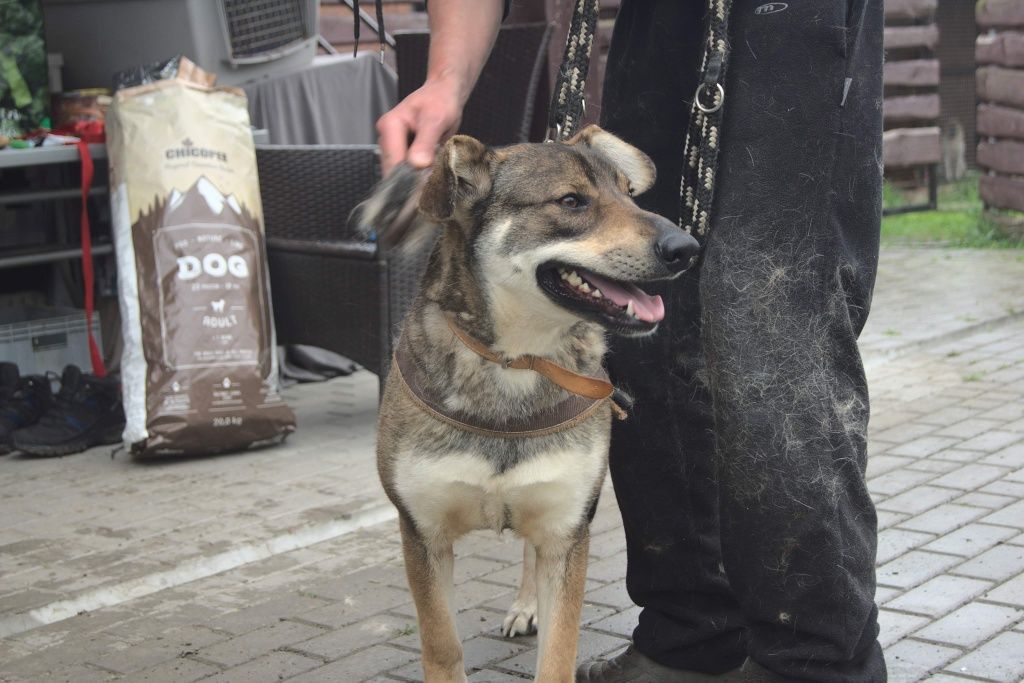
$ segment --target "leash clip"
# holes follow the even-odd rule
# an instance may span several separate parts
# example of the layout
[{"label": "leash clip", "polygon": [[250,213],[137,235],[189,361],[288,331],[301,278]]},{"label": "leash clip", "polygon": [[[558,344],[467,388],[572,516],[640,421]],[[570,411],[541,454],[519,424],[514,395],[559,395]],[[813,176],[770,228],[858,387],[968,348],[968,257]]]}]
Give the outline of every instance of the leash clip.
[{"label": "leash clip", "polygon": [[722,108],[724,102],[725,94],[724,87],[719,83],[714,83],[717,92],[716,93],[711,106],[706,106],[701,100],[701,96],[706,90],[708,83],[701,83],[698,87],[695,94],[695,103],[698,109],[703,113],[708,114],[716,112]]}]

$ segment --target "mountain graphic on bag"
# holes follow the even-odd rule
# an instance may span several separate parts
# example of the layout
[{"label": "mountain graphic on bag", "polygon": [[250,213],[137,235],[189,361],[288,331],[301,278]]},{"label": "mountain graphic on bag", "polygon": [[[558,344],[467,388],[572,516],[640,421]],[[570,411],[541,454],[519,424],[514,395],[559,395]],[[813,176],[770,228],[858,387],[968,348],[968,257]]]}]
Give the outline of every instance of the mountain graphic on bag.
[{"label": "mountain graphic on bag", "polygon": [[111,194],[125,350],[122,363],[122,384],[127,422],[124,437],[135,454],[200,454],[228,451],[279,440],[295,429],[295,417],[278,395],[275,343],[255,155],[244,94],[235,88],[211,88],[204,75],[183,59],[180,73],[199,74],[199,83],[180,76],[118,91],[108,117]]}]

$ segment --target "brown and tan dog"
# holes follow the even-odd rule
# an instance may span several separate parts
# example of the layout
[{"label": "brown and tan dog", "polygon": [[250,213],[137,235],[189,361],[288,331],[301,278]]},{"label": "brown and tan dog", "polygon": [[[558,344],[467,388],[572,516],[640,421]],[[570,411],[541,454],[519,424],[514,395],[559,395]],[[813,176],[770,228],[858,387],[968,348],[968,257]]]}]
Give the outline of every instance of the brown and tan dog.
[{"label": "brown and tan dog", "polygon": [[[583,377],[601,377],[606,334],[650,335],[665,314],[661,298],[644,293],[635,283],[675,278],[697,253],[697,242],[665,219],[639,209],[630,198],[653,184],[654,166],[642,152],[593,125],[564,144],[527,144],[489,150],[475,139],[457,135],[444,145],[419,196],[420,219],[412,232],[441,230],[418,296],[406,319],[396,363],[386,382],[379,417],[378,466],[383,487],[399,512],[407,572],[418,614],[426,681],[466,681],[452,605],[454,540],[475,529],[511,530],[525,540],[523,582],[503,627],[506,635],[525,633],[536,623],[539,633],[537,681],[573,681],[588,548],[588,527],[607,468],[611,407],[608,399],[578,399],[540,373],[485,359],[539,358]],[[400,206],[417,185],[410,169],[395,173],[362,208],[361,222],[382,225],[390,207]],[[574,400],[578,408],[548,423],[538,416],[563,413]]]}]

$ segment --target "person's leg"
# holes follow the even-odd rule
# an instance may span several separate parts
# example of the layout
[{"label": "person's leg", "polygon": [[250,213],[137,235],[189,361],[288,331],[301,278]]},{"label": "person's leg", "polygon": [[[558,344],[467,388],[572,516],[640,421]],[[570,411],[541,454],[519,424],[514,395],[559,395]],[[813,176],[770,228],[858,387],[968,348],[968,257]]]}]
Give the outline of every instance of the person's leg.
[{"label": "person's leg", "polygon": [[756,13],[761,0],[735,0],[732,22],[732,46],[713,222],[702,264],[703,331],[715,418],[721,504],[721,541],[727,575],[749,624],[749,653],[755,663],[792,681],[885,681],[885,665],[877,639],[875,585],[876,515],[864,481],[868,396],[856,340],[865,321],[876,269],[881,193],[882,0],[820,0],[780,3],[781,12]]},{"label": "person's leg", "polygon": [[[713,673],[736,669],[746,656],[743,622],[723,572],[718,536],[718,498],[715,484],[710,401],[703,379],[704,363],[700,337],[699,269],[694,269],[658,292],[666,298],[667,317],[654,337],[640,340],[613,340],[608,364],[614,381],[632,394],[637,402],[628,420],[614,425],[610,469],[625,528],[627,547],[627,588],[632,599],[643,608],[634,635],[634,647],[652,660],[671,668]],[[658,176],[655,187],[637,198],[637,204],[675,220],[679,210],[679,187],[686,121],[697,75],[702,40],[705,0],[645,0],[622,3],[609,56],[603,100],[602,125],[649,154],[656,163]]]}]

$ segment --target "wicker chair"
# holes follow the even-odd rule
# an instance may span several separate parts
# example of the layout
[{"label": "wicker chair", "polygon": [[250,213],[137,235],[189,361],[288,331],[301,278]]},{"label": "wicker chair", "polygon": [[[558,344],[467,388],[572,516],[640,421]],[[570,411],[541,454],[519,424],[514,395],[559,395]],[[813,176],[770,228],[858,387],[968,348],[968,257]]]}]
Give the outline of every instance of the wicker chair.
[{"label": "wicker chair", "polygon": [[363,199],[379,178],[379,158],[376,146],[277,146],[257,146],[257,159],[264,215],[273,304],[278,343],[313,345],[343,354],[383,378],[390,365],[393,339],[420,283],[428,253],[405,256],[377,248],[377,244],[346,232],[346,220],[352,208]]},{"label": "wicker chair", "polygon": [[[538,83],[543,72],[551,28],[546,22],[501,26],[494,47],[478,82],[465,107],[460,132],[473,136],[490,146],[528,141]],[[429,34],[425,31],[395,31],[399,100],[422,85],[426,77]]]}]

